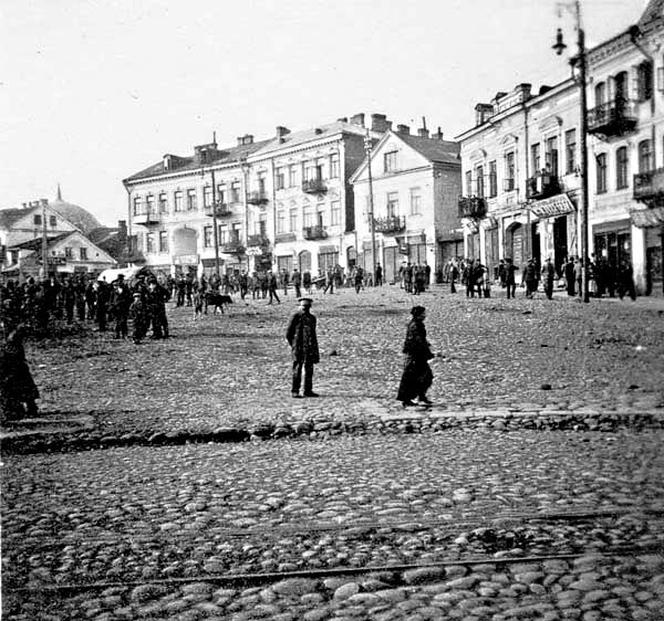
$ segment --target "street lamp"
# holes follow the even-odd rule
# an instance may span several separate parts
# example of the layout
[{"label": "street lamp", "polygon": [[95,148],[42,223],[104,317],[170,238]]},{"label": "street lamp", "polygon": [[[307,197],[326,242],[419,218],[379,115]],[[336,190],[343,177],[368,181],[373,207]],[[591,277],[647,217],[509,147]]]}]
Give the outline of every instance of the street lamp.
[{"label": "street lamp", "polygon": [[367,158],[369,193],[370,222],[371,238],[372,262],[372,284],[375,285],[376,279],[376,251],[375,228],[374,207],[372,177],[371,162],[371,158],[373,146],[368,128],[364,141],[364,147],[367,157]]},{"label": "street lamp", "polygon": [[[573,4],[559,5],[574,11],[577,34],[577,56],[570,60],[570,64],[574,67],[578,67],[578,74],[576,81],[580,90],[580,173],[581,177],[580,234],[579,244],[582,261],[582,298],[585,303],[589,303],[588,236],[588,172],[587,149],[587,103],[586,84],[587,60],[585,42],[585,33],[581,25],[581,13],[580,0],[575,0]],[[563,40],[562,30],[558,27],[556,35],[556,42],[552,47],[557,55],[561,55],[567,47]]]}]

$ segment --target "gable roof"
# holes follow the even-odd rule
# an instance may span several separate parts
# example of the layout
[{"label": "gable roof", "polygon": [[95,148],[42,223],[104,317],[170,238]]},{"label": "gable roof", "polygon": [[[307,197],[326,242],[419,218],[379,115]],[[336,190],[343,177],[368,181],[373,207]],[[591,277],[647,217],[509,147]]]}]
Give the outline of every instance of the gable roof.
[{"label": "gable roof", "polygon": [[405,134],[401,134],[393,132],[393,134],[417,151],[427,159],[432,162],[440,163],[459,164],[460,160],[460,148],[458,143],[451,141],[441,140]]},{"label": "gable roof", "polygon": [[[42,247],[42,237],[38,237],[16,244],[11,247],[12,249],[33,250],[40,251]],[[47,245],[65,239],[71,235],[80,232],[78,231],[71,231],[54,236],[47,237]]]},{"label": "gable roof", "polygon": [[0,210],[0,228],[9,228],[16,222],[23,217],[31,212],[32,208],[12,208],[10,209],[6,209]]},{"label": "gable roof", "polygon": [[182,172],[199,169],[204,166],[207,167],[233,163],[238,162],[247,157],[271,141],[271,140],[260,141],[228,148],[219,149],[217,152],[218,157],[210,161],[203,163],[197,160],[195,156],[184,157],[180,156],[172,156],[172,165],[170,169],[165,169],[163,160],[148,167],[139,172],[132,175],[123,180],[123,183],[130,182],[166,174]]},{"label": "gable roof", "polygon": [[649,22],[664,18],[664,0],[650,0],[647,5],[639,20],[638,25],[643,26]]}]

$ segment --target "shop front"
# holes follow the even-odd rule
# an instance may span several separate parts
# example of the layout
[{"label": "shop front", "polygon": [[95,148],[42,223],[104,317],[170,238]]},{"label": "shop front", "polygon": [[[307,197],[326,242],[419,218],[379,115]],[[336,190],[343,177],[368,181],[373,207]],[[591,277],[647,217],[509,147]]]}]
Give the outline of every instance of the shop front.
[{"label": "shop front", "polygon": [[630,213],[632,224],[636,227],[643,230],[644,238],[645,263],[644,267],[645,285],[645,295],[664,293],[664,250],[663,246],[664,228],[664,206],[655,206],[650,208],[634,210]]},{"label": "shop front", "polygon": [[576,236],[576,209],[574,204],[567,194],[562,194],[534,202],[529,205],[531,215],[538,219],[534,224],[532,235],[533,243],[533,254],[543,265],[547,258],[551,258],[559,275],[562,271],[562,267],[568,254],[573,254],[571,247]]},{"label": "shop front", "polygon": [[620,220],[592,225],[593,245],[593,251],[596,259],[602,258],[607,261],[611,270],[615,273],[620,265],[624,261],[632,262],[631,251],[631,219],[622,219]]}]

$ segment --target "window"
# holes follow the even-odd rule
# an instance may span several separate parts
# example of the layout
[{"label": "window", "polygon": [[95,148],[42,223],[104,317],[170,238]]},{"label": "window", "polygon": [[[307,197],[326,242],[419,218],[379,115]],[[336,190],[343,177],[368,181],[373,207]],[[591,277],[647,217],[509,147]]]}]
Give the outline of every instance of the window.
[{"label": "window", "polygon": [[637,68],[637,100],[642,102],[651,99],[653,95],[653,66],[651,61],[643,61]]},{"label": "window", "polygon": [[187,209],[191,211],[197,209],[197,198],[195,189],[191,189],[187,191]]},{"label": "window", "polygon": [[515,189],[515,154],[513,151],[505,154],[505,191],[511,191]]},{"label": "window", "polygon": [[160,213],[166,213],[168,210],[168,202],[167,195],[165,192],[161,192],[159,196],[159,209]]},{"label": "window", "polygon": [[304,180],[309,181],[313,181],[316,177],[316,168],[313,162],[306,162],[304,165]]},{"label": "window", "polygon": [[546,171],[556,178],[559,174],[558,161],[558,138],[554,136],[547,139],[545,145],[546,143],[545,163]]},{"label": "window", "polygon": [[41,226],[42,222],[42,218],[41,215],[37,214],[36,213],[33,217],[33,224],[36,226]]},{"label": "window", "polygon": [[565,132],[565,146],[566,168],[566,175],[575,172],[576,164],[576,129],[572,129]]},{"label": "window", "polygon": [[628,187],[628,158],[627,147],[624,146],[617,149],[616,154],[616,189],[623,189]]},{"label": "window", "polygon": [[209,248],[213,246],[213,227],[208,225],[204,227],[203,232],[203,244],[205,248]]},{"label": "window", "polygon": [[262,195],[266,194],[265,193],[266,187],[266,180],[265,173],[259,173],[258,178],[258,192]]},{"label": "window", "polygon": [[470,171],[466,171],[465,175],[465,179],[466,191],[467,196],[471,196],[472,194],[472,171],[468,170]]},{"label": "window", "polygon": [[206,186],[205,185],[203,194],[204,202],[204,208],[207,208],[212,206],[213,199],[212,198],[212,187],[210,186]]},{"label": "window", "polygon": [[391,192],[387,194],[387,216],[392,217],[397,216],[398,212],[399,201],[397,192]]},{"label": "window", "polygon": [[493,197],[497,196],[497,163],[494,159],[494,161],[489,162],[489,196]]},{"label": "window", "polygon": [[226,195],[226,185],[224,184],[218,184],[217,189],[216,198],[219,204],[223,204],[227,201],[225,201]]},{"label": "window", "polygon": [[389,172],[397,170],[397,151],[392,151],[384,154],[384,172]]},{"label": "window", "polygon": [[49,216],[49,225],[53,228],[55,228],[57,225],[57,220],[56,216]]},{"label": "window", "polygon": [[606,103],[606,82],[599,82],[595,87],[595,106],[600,106]]},{"label": "window", "polygon": [[88,259],[88,255],[87,250],[89,250],[85,247],[80,247],[79,250],[79,256],[81,261],[87,261]]},{"label": "window", "polygon": [[240,230],[241,225],[237,223],[233,223],[231,230],[229,231],[230,235],[230,241],[235,243],[239,243],[241,239]]},{"label": "window", "polygon": [[285,231],[285,211],[282,210],[277,212],[277,233],[284,233]]},{"label": "window", "polygon": [[606,153],[596,155],[596,181],[597,185],[596,190],[598,194],[607,192],[607,158]]},{"label": "window", "polygon": [[174,206],[175,212],[179,212],[183,211],[183,195],[182,191],[179,190],[174,193]]},{"label": "window", "polygon": [[228,238],[228,230],[226,225],[218,225],[218,242],[220,245],[228,243],[229,239]]},{"label": "window", "polygon": [[476,166],[476,190],[475,195],[480,198],[484,198],[484,171],[483,166]]},{"label": "window", "polygon": [[289,187],[295,187],[297,184],[297,169],[296,165],[291,165],[288,170],[289,176]]},{"label": "window", "polygon": [[169,251],[168,238],[168,231],[159,231],[159,252],[163,253],[167,253]]},{"label": "window", "polygon": [[284,169],[285,168],[281,167],[276,169],[276,189],[279,190],[284,189],[285,185],[285,176]]},{"label": "window", "polygon": [[649,139],[641,141],[638,145],[638,172],[641,173],[653,170],[653,155],[651,146],[652,144]]},{"label": "window", "polygon": [[330,158],[330,178],[339,178],[339,154],[333,154]]},{"label": "window", "polygon": [[341,222],[341,214],[340,201],[331,201],[331,225],[339,225]]},{"label": "window", "polygon": [[320,180],[324,179],[324,160],[320,158],[316,160],[315,165],[315,170],[316,180]]},{"label": "window", "polygon": [[289,230],[294,233],[297,229],[297,208],[293,208],[289,210]]},{"label": "window", "polygon": [[421,213],[421,191],[420,187],[410,188],[410,214],[416,215]]},{"label": "window", "polygon": [[313,217],[313,213],[312,208],[308,206],[304,208],[303,219],[303,225],[305,229],[314,225]]},{"label": "window", "polygon": [[65,258],[70,259],[74,258],[73,257],[73,248],[71,247],[66,247],[64,248]]},{"label": "window", "polygon": [[326,209],[324,204],[318,204],[316,211],[316,224],[321,227],[325,226],[325,215]]},{"label": "window", "polygon": [[155,252],[155,244],[154,233],[148,233],[146,236],[146,252],[150,254]]},{"label": "window", "polygon": [[542,158],[540,154],[540,146],[539,142],[537,142],[530,147],[530,161],[532,166],[533,174],[534,176],[541,171],[542,167]]},{"label": "window", "polygon": [[135,197],[133,203],[133,215],[137,215],[141,214],[142,206],[142,201],[141,197]]},{"label": "window", "polygon": [[240,201],[240,182],[233,182],[231,185],[231,194],[230,199],[231,203],[239,203]]}]

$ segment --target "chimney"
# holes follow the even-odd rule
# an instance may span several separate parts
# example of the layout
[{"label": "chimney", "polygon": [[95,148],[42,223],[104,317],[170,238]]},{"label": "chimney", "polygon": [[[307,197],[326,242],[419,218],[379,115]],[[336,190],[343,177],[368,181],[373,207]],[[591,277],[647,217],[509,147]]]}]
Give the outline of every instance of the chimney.
[{"label": "chimney", "polygon": [[515,88],[515,92],[517,96],[519,102],[527,101],[530,98],[532,85],[529,83],[520,83]]},{"label": "chimney", "polygon": [[475,107],[476,115],[476,126],[482,125],[484,123],[492,116],[493,112],[493,106],[489,104],[478,103]]},{"label": "chimney", "polygon": [[402,124],[398,124],[400,125],[397,125],[397,133],[399,134],[406,135],[410,135],[410,127],[406,125]]},{"label": "chimney", "polygon": [[171,168],[172,160],[172,156],[169,154],[167,154],[163,156],[163,166],[164,170],[170,170]]},{"label": "chimney", "polygon": [[237,146],[240,146],[249,145],[253,143],[253,135],[248,134],[245,134],[245,135],[237,138]]},{"label": "chimney", "polygon": [[290,133],[289,129],[283,126],[277,126],[276,129],[276,137],[280,139],[284,138],[286,135]]},{"label": "chimney", "polygon": [[371,115],[372,122],[371,123],[371,130],[380,133],[388,131],[392,127],[392,122],[387,120],[386,115],[382,114],[375,113]]},{"label": "chimney", "polygon": [[443,138],[443,133],[440,126],[439,126],[437,130],[437,132],[432,135],[432,139],[441,140],[442,142]]},{"label": "chimney", "polygon": [[23,208],[25,209],[29,208],[29,204],[25,202],[23,202],[22,205]]},{"label": "chimney", "polygon": [[363,127],[365,126],[365,117],[364,113],[359,113],[354,115],[350,118],[350,122],[353,124]]},{"label": "chimney", "polygon": [[323,133],[323,129],[321,128],[315,128],[314,131],[315,134],[318,135],[322,134]]},{"label": "chimney", "polygon": [[429,130],[425,127],[423,127],[418,129],[418,136],[424,138],[429,138]]},{"label": "chimney", "polygon": [[342,122],[346,123],[348,122],[348,118],[346,117],[341,117],[337,119],[338,122]]}]

